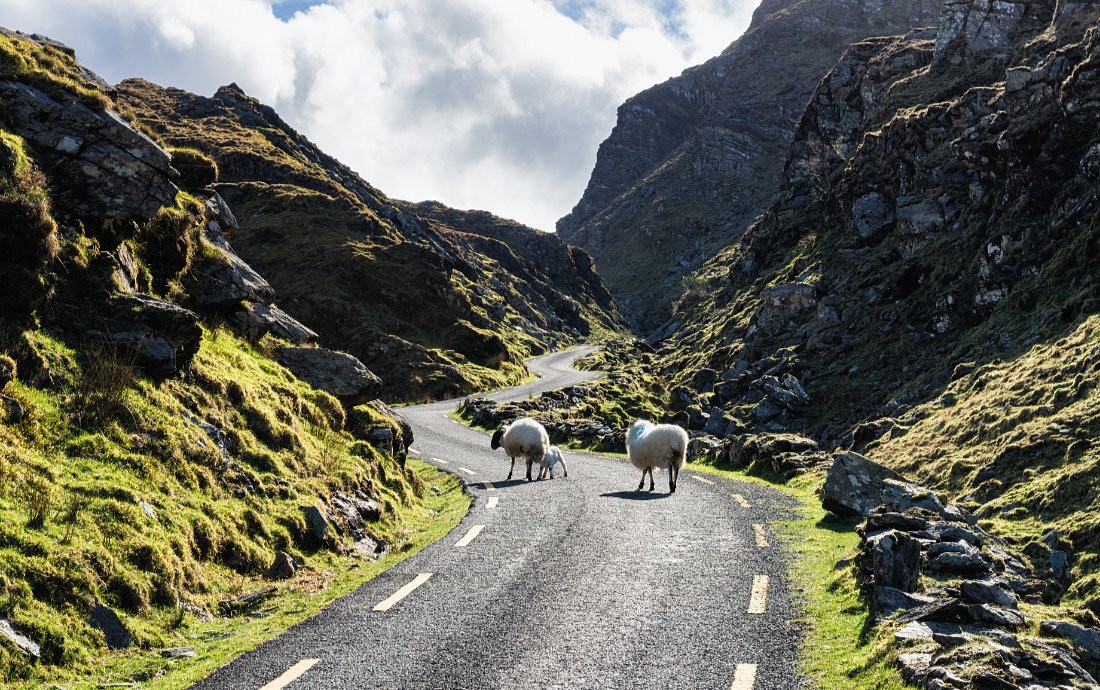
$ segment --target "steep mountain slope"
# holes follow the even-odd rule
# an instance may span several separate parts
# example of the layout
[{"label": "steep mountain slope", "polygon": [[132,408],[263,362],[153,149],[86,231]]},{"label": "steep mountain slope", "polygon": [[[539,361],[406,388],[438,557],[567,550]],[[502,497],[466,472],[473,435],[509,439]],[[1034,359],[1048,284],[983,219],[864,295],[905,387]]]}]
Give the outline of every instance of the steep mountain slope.
[{"label": "steep mountain slope", "polygon": [[[198,149],[216,160],[221,178],[216,187],[236,213],[241,227],[232,237],[235,248],[273,283],[285,308],[311,325],[326,341],[362,359],[371,369],[385,373],[389,399],[402,400],[448,397],[517,380],[526,374],[522,359],[553,346],[624,330],[622,320],[585,254],[531,228],[496,220],[491,223],[434,205],[415,206],[390,199],[294,131],[272,111],[231,84],[208,98],[138,80],[127,80],[118,86],[121,97],[145,124],[172,145]],[[431,211],[438,220],[420,218],[419,211]]]},{"label": "steep mountain slope", "polygon": [[[130,123],[112,88],[77,63],[71,50],[48,39],[0,29],[0,269],[5,284],[0,303],[0,686],[7,688],[132,684],[166,676],[179,688],[235,651],[293,622],[457,524],[469,503],[458,481],[405,457],[407,426],[375,398],[380,389],[377,379],[352,357],[309,345],[317,335],[271,305],[275,295],[265,280],[235,255],[220,233],[236,225],[222,198],[204,184],[217,178],[211,161],[191,151],[170,152]],[[305,382],[335,362],[342,366],[333,386]],[[262,604],[271,615],[261,623],[239,615]],[[279,363],[291,353],[300,378]],[[248,341],[258,328],[266,334],[256,346]]]},{"label": "steep mountain slope", "polygon": [[937,23],[941,0],[907,0],[887,3],[863,0],[766,0],[755,12],[749,30],[718,57],[633,97],[619,108],[617,125],[601,145],[588,187],[575,208],[556,225],[562,239],[585,249],[595,258],[598,269],[634,328],[644,335],[667,320],[684,278],[722,247],[737,239],[775,194],[791,134],[815,86],[848,44],[868,36],[893,34]]},{"label": "steep mountain slope", "polygon": [[674,397],[696,411],[684,418],[742,446],[751,433],[797,432],[829,447],[854,447],[958,499],[1024,546],[1040,571],[1056,568],[1051,551],[1068,554],[1068,568],[1051,576],[1061,584],[1046,596],[1086,607],[1100,616],[1100,474],[1095,443],[1100,396],[1095,384],[1100,360],[1100,292],[1094,264],[1100,251],[1097,177],[1099,109],[1097,6],[1050,0],[990,4],[975,0],[948,5],[939,29],[855,43],[817,89],[795,133],[779,200],[734,244],[705,265],[678,307],[685,324],[662,348],[664,368],[683,386]]}]

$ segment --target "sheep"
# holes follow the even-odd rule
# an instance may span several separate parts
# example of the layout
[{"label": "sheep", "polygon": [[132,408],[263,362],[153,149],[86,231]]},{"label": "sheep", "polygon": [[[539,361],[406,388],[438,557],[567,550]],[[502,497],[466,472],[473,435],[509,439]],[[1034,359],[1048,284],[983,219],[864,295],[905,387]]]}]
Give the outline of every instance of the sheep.
[{"label": "sheep", "polygon": [[670,494],[675,492],[679,471],[685,465],[688,436],[685,430],[678,425],[664,424],[656,425],[646,420],[637,420],[631,426],[626,437],[626,447],[629,459],[635,467],[642,470],[643,474],[637,490],[642,491],[646,473],[650,476],[649,492],[654,490],[653,469],[668,469]]},{"label": "sheep", "polygon": [[565,477],[568,477],[568,472],[565,463],[562,451],[556,446],[550,446],[544,457],[538,479],[543,479],[549,470],[549,475],[550,479],[554,479],[554,467],[560,463]]},{"label": "sheep", "polygon": [[533,464],[542,464],[546,453],[550,446],[549,437],[544,427],[538,422],[533,419],[525,417],[516,420],[506,426],[499,428],[494,434],[491,440],[491,449],[503,448],[513,461],[507,479],[511,480],[514,469],[515,458],[522,456],[526,461],[526,478],[528,482],[532,480],[531,472]]}]

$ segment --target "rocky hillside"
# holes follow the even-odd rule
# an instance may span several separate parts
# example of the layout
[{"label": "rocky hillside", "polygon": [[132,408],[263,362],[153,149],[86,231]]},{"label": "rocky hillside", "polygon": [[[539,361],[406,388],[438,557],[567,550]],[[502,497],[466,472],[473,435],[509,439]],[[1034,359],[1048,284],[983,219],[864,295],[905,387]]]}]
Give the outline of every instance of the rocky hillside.
[{"label": "rocky hillside", "polygon": [[280,296],[279,305],[311,325],[325,341],[360,358],[370,369],[385,373],[387,399],[404,401],[448,397],[516,381],[527,374],[522,359],[552,347],[624,331],[625,325],[586,254],[551,235],[481,213],[463,213],[434,204],[414,205],[390,199],[293,130],[273,111],[230,84],[209,98],[139,80],[127,80],[118,86],[120,97],[146,126],[171,145],[197,150],[214,159],[220,176],[215,188],[233,209],[240,226],[229,236],[240,255],[270,280]]},{"label": "rocky hillside", "polygon": [[1100,616],[1100,458],[1095,442],[1100,398],[1100,287],[1094,265],[1100,251],[1098,189],[1100,142],[1100,41],[1095,30],[1100,11],[1095,5],[1050,0],[998,3],[971,0],[948,4],[938,31],[921,30],[853,44],[817,88],[795,132],[779,198],[735,244],[704,265],[677,307],[685,323],[660,349],[683,423],[712,434],[731,459],[742,459],[764,439],[788,438],[779,449],[813,464],[817,447],[858,449],[957,501],[1030,555],[1033,566],[1055,584],[1043,597],[1073,609],[1095,628]]},{"label": "rocky hillside", "polygon": [[755,217],[769,204],[777,189],[791,135],[810,94],[847,45],[869,36],[897,34],[913,27],[936,25],[942,0],[908,0],[887,3],[864,0],[766,0],[755,11],[749,30],[717,57],[631,98],[619,108],[617,125],[601,146],[586,192],[571,213],[558,222],[557,230],[565,241],[582,247],[596,259],[597,267],[635,330],[645,335],[665,322],[686,278],[723,247],[738,239]]},{"label": "rocky hillside", "polygon": [[[115,90],[77,63],[71,50],[46,38],[0,31],[0,274],[5,278],[0,303],[0,685],[6,688],[88,687],[88,683],[132,685],[157,677],[179,688],[279,627],[283,628],[457,524],[469,502],[456,481],[404,456],[412,433],[378,398],[385,385],[354,356],[324,347],[330,342],[274,305],[280,293],[235,252],[224,236],[239,230],[233,213],[214,187],[218,172],[214,162],[196,150],[168,149],[137,122]],[[336,198],[325,196],[332,207],[349,217]],[[264,619],[244,617],[262,607]]]}]

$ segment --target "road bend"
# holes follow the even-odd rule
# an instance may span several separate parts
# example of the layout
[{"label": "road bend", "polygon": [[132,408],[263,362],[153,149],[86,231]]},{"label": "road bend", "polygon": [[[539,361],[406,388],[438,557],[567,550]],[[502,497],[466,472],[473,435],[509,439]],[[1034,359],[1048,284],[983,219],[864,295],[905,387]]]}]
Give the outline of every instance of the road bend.
[{"label": "road bend", "polygon": [[[410,689],[679,688],[698,690],[786,690],[808,687],[795,668],[799,637],[782,554],[770,534],[770,524],[791,514],[793,499],[766,487],[683,471],[676,494],[667,494],[667,476],[658,472],[656,492],[635,492],[641,474],[623,459],[572,452],[564,454],[569,476],[527,483],[520,461],[512,480],[507,480],[509,461],[502,450],[491,451],[488,436],[449,418],[459,399],[401,409],[414,429],[416,457],[457,474],[475,498],[470,513],[452,533],[274,639],[245,654],[194,686],[198,690],[253,688],[267,690],[394,688]],[[525,385],[487,395],[498,401],[516,400],[598,376],[572,369],[572,362],[592,348],[580,348],[533,359],[528,364],[541,378]]]}]

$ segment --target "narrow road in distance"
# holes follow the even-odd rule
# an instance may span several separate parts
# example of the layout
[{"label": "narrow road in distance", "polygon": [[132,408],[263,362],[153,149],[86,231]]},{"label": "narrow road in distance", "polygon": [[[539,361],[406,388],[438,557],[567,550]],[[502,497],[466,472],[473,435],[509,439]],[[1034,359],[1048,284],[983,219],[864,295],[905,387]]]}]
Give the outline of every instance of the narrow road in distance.
[{"label": "narrow road in distance", "polygon": [[[623,459],[566,451],[567,478],[526,482],[521,464],[508,482],[509,461],[502,450],[491,451],[488,436],[448,417],[461,400],[402,408],[415,433],[414,456],[453,472],[465,481],[475,500],[470,513],[450,535],[333,603],[330,607],[212,674],[194,688],[318,689],[406,688],[410,689],[679,688],[698,690],[788,690],[807,687],[795,669],[800,634],[791,621],[796,614],[784,576],[784,562],[768,523],[790,515],[794,500],[766,487],[683,471],[676,494],[667,494],[667,476],[658,472],[656,492],[635,492],[641,474]],[[542,378],[525,385],[487,395],[498,401],[515,400],[599,376],[572,369],[571,362],[594,348],[580,348],[533,359],[527,364]]]}]

